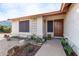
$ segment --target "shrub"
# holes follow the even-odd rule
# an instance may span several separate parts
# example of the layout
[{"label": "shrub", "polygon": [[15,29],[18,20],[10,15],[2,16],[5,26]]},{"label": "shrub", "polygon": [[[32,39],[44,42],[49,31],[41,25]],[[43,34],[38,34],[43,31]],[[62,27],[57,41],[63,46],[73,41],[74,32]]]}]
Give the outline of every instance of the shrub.
[{"label": "shrub", "polygon": [[73,49],[68,45],[67,44],[64,48],[66,52],[67,50],[67,54],[70,55],[73,53]]},{"label": "shrub", "polygon": [[42,43],[42,38],[38,37],[34,40],[34,41],[38,43]]},{"label": "shrub", "polygon": [[32,35],[31,36],[31,40],[35,40],[36,39],[36,35],[34,34]]},{"label": "shrub", "polygon": [[47,36],[43,36],[43,40],[44,38],[46,42],[48,39],[48,37]]},{"label": "shrub", "polygon": [[34,34],[32,35],[31,36],[31,40],[33,40],[37,43],[42,43],[46,40],[39,37]]},{"label": "shrub", "polygon": [[52,39],[51,34],[48,34],[47,38],[48,36],[48,40],[51,40]]},{"label": "shrub", "polygon": [[50,34],[46,36],[43,36],[43,40],[44,38],[46,42],[46,40],[51,40],[52,38]]},{"label": "shrub", "polygon": [[4,33],[10,33],[11,32],[11,28],[8,28],[4,27],[3,29]]},{"label": "shrub", "polygon": [[72,55],[73,51],[73,49],[71,48],[66,40],[66,38],[61,38],[61,42],[67,55]]},{"label": "shrub", "polygon": [[35,49],[31,46],[29,46],[25,48],[26,51],[30,53],[31,52]]},{"label": "shrub", "polygon": [[4,32],[3,31],[4,26],[1,26],[0,24],[0,32]]},{"label": "shrub", "polygon": [[61,42],[63,46],[64,46],[68,45],[67,40],[66,42],[65,38],[61,38]]}]

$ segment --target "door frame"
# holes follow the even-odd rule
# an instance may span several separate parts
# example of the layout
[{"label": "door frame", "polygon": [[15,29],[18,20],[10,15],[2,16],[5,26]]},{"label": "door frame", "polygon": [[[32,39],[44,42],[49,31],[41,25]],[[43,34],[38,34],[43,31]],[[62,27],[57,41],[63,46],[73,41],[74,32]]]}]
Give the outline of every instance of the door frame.
[{"label": "door frame", "polygon": [[[46,34],[51,34],[52,35],[52,37],[60,37],[60,36],[56,36],[54,35],[55,30],[54,30],[54,22],[55,20],[62,20],[63,21],[63,32],[64,32],[64,19],[53,19],[53,20],[46,20]],[[49,32],[47,30],[48,27],[47,27],[47,23],[48,21],[53,21],[53,32]],[[62,34],[63,35],[63,34]],[[63,36],[62,37],[63,37]]]},{"label": "door frame", "polygon": [[59,37],[61,36],[55,36],[55,32],[54,25],[55,21],[59,20],[58,21],[60,20],[61,21],[63,22],[62,29],[62,33],[61,38],[62,36],[63,38],[64,26],[64,19],[56,19],[54,20],[53,21],[53,27],[54,37]]}]

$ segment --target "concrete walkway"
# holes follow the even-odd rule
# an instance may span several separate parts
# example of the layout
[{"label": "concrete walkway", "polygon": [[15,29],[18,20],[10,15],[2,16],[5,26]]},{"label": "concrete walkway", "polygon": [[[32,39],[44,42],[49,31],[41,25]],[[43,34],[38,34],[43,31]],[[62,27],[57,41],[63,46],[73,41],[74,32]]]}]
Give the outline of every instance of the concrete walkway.
[{"label": "concrete walkway", "polygon": [[51,39],[53,40],[49,40],[44,44],[43,45],[40,49],[36,54],[35,56],[66,56],[66,55],[61,44],[59,39]]}]

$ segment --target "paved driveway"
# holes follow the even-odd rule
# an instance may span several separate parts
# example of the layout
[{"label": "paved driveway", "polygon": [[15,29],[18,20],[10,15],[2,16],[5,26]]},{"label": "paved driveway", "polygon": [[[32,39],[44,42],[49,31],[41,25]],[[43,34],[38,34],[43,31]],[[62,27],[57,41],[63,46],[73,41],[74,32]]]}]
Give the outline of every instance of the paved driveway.
[{"label": "paved driveway", "polygon": [[47,43],[46,41],[44,45],[43,43],[43,45],[40,49],[36,54],[35,56],[66,56],[66,55],[61,44],[59,39],[51,39],[53,40],[48,40]]}]

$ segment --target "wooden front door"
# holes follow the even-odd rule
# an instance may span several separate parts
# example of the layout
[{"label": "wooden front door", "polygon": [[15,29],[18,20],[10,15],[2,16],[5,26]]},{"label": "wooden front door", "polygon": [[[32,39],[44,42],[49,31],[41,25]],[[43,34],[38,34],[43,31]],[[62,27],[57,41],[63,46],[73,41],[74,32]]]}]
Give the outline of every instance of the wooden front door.
[{"label": "wooden front door", "polygon": [[63,36],[63,20],[54,20],[54,36]]}]

